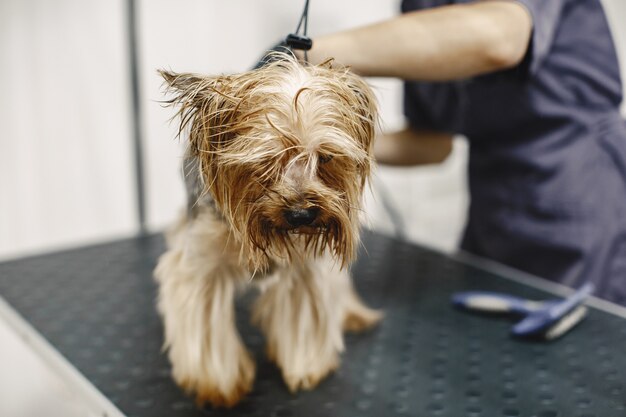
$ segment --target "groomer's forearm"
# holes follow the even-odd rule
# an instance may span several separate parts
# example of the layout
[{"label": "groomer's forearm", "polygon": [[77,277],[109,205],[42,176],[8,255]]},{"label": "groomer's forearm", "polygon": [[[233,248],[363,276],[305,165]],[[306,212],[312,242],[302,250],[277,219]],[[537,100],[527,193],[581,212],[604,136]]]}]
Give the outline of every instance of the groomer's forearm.
[{"label": "groomer's forearm", "polygon": [[432,164],[436,164],[445,161],[452,151],[453,143],[453,134],[428,131],[415,131],[409,128],[397,131],[381,134],[375,142],[374,152],[377,162],[384,165],[395,166],[411,166]]},{"label": "groomer's forearm", "polygon": [[314,64],[331,57],[365,76],[380,76],[422,80],[448,80],[468,77],[514,66],[522,60],[527,48],[532,28],[531,16],[523,6],[513,1],[479,1],[474,3],[441,7],[408,13],[383,22],[314,39],[314,47],[309,53],[309,58]]}]

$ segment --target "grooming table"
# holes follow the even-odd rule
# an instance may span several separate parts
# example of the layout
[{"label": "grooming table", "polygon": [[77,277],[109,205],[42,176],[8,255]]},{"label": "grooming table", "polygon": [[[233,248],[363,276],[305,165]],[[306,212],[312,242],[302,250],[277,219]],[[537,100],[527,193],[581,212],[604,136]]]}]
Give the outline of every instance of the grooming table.
[{"label": "grooming table", "polygon": [[626,310],[592,299],[589,316],[573,332],[552,343],[512,340],[508,334],[512,322],[508,319],[469,314],[452,309],[449,300],[452,292],[477,289],[505,292],[538,299],[554,296],[536,286],[537,281],[504,268],[476,266],[479,261],[455,258],[369,232],[364,234],[364,246],[353,272],[359,292],[369,305],[385,309],[386,316],[380,327],[366,334],[346,336],[347,347],[340,369],[312,391],[289,395],[276,367],[265,359],[262,335],[249,324],[249,295],[237,305],[238,324],[245,342],[257,359],[257,378],[252,393],[233,410],[196,409],[191,398],[186,397],[170,380],[168,360],[161,350],[162,326],[155,310],[155,285],[151,274],[157,258],[164,250],[164,242],[160,234],[1,263],[0,272],[1,318],[7,320],[49,364],[98,404],[100,416],[159,417],[206,416],[311,417],[316,416],[361,417],[424,416],[475,417],[626,417]]}]

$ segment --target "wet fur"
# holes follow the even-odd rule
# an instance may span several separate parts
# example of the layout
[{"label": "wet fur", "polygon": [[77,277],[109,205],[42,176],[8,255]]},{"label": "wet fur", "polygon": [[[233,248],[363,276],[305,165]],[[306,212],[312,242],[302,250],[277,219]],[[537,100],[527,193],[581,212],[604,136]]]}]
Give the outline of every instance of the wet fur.
[{"label": "wet fur", "polygon": [[[354,257],[359,241],[359,216],[362,193],[371,171],[372,143],[377,115],[374,96],[365,82],[345,68],[334,68],[329,61],[319,66],[303,65],[287,54],[259,69],[235,75],[208,76],[160,71],[174,97],[168,103],[177,107],[181,134],[190,140],[185,162],[189,199],[188,210],[168,235],[168,250],[160,259],[154,274],[159,284],[159,309],[165,325],[165,343],[177,383],[196,396],[198,403],[209,402],[216,406],[233,406],[253,387],[254,363],[242,343],[234,323],[234,297],[239,289],[253,283],[261,290],[253,311],[253,320],[266,334],[268,356],[277,363],[290,390],[310,389],[337,366],[344,347],[342,330],[364,330],[379,321],[381,314],[364,306],[354,291],[347,268]],[[313,224],[294,228],[285,219],[285,209],[314,207],[320,211]]]}]

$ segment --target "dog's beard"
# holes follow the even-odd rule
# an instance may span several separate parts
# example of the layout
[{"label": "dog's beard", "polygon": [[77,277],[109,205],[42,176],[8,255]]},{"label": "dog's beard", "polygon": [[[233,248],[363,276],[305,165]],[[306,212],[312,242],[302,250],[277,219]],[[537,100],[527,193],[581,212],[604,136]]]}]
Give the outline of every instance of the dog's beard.
[{"label": "dog's beard", "polygon": [[291,262],[306,256],[320,256],[328,249],[342,267],[350,263],[355,251],[355,243],[358,239],[358,222],[356,210],[350,208],[348,202],[340,196],[327,194],[323,199],[313,199],[308,201],[315,201],[319,212],[318,218],[312,224],[298,227],[293,227],[285,223],[282,213],[285,209],[280,198],[276,198],[277,194],[272,194],[261,199],[256,204],[252,204],[248,212],[243,215],[247,217],[245,237],[249,251],[248,262],[255,268],[266,268],[268,260],[274,258],[283,259]]},{"label": "dog's beard", "polygon": [[[241,244],[241,262],[254,271],[266,271],[272,261],[294,262],[307,257],[321,256],[325,251],[329,251],[341,267],[347,266],[353,259],[359,239],[359,210],[362,188],[349,173],[345,173],[340,177],[345,179],[340,192],[320,182],[309,184],[305,192],[283,185],[265,186],[237,174],[232,181],[220,181],[213,184],[213,190],[222,196],[218,207],[236,238]],[[285,220],[284,212],[297,204],[317,207],[318,213],[315,220],[310,224],[294,227]]]}]

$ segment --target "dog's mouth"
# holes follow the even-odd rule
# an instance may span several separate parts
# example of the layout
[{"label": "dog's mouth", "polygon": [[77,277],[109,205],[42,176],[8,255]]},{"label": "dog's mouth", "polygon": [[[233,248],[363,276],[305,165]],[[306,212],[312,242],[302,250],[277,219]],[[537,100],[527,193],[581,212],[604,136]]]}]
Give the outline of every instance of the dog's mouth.
[{"label": "dog's mouth", "polygon": [[312,235],[317,235],[325,233],[326,229],[324,226],[320,225],[316,226],[312,225],[306,225],[308,226],[291,227],[284,229],[287,233],[291,234]]},{"label": "dog's mouth", "polygon": [[352,243],[351,239],[354,235],[353,230],[344,228],[340,221],[330,216],[320,217],[310,224],[302,225],[289,224],[281,218],[276,219],[264,218],[253,224],[258,226],[250,229],[250,243],[263,254],[291,259],[295,251],[303,251],[316,255],[320,255],[327,250],[344,264],[352,255]]},{"label": "dog's mouth", "polygon": [[[263,222],[266,233],[273,233],[280,235],[304,235],[308,236],[328,234],[329,232],[330,226],[324,223],[317,223],[309,225],[303,225],[295,226],[279,222],[265,221],[267,222]],[[269,231],[273,229],[273,232]]]}]

